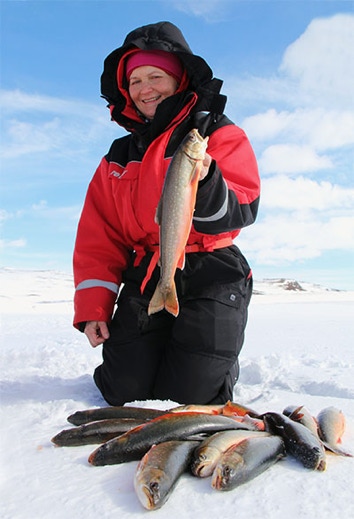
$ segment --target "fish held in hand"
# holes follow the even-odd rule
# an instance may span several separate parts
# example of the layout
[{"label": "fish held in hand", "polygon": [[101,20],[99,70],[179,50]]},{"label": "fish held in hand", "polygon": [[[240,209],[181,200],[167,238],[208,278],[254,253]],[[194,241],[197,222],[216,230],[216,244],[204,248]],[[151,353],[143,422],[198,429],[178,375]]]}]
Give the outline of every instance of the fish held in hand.
[{"label": "fish held in hand", "polygon": [[222,455],[213,472],[211,485],[214,489],[223,491],[230,490],[253,479],[281,459],[285,454],[284,443],[281,437],[277,436],[269,436],[267,437],[249,438],[245,439],[240,443],[231,447]]},{"label": "fish held in hand", "polygon": [[305,468],[321,471],[325,470],[326,466],[326,458],[324,449],[320,439],[316,436],[305,426],[292,420],[288,417],[282,414],[269,412],[262,415],[266,426],[266,430],[274,434],[282,437],[284,441],[286,452],[290,454],[300,461]]},{"label": "fish held in hand", "polygon": [[184,268],[185,249],[191,228],[193,215],[195,207],[198,183],[207,146],[208,137],[204,139],[200,136],[197,130],[193,129],[186,136],[174,154],[166,174],[162,193],[156,213],[155,221],[160,227],[159,263],[161,271],[160,278],[148,307],[148,314],[150,315],[165,309],[175,317],[179,312],[179,306],[174,277],[177,268]]},{"label": "fish held in hand", "polygon": [[198,441],[186,441],[172,440],[152,446],[139,462],[134,478],[134,487],[137,495],[141,503],[146,509],[151,510],[158,509],[166,502],[179,478],[189,465],[192,452],[199,443]]},{"label": "fish held in hand", "polygon": [[320,411],[317,417],[318,428],[319,436],[326,448],[336,454],[350,457],[354,457],[352,454],[342,449],[339,445],[342,441],[342,437],[344,433],[346,424],[345,421],[345,417],[342,411],[332,406],[330,406]]},{"label": "fish held in hand", "polygon": [[231,418],[219,415],[213,415],[198,413],[168,413],[117,437],[103,444],[90,454],[89,459],[89,463],[100,466],[105,465],[117,464],[140,459],[153,445],[164,441],[175,440],[184,440],[194,435],[201,433],[216,432],[222,430],[247,428],[244,425],[239,423]]}]

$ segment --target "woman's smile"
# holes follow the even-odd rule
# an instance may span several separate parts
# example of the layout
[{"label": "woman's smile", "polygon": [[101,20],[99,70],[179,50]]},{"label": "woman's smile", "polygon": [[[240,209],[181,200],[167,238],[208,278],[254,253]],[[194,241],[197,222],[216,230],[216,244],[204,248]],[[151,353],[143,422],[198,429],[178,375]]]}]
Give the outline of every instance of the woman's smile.
[{"label": "woman's smile", "polygon": [[135,68],[129,80],[129,93],[132,100],[137,108],[143,115],[149,119],[153,119],[158,105],[165,99],[174,94],[177,90],[178,84],[175,78],[159,68],[148,65]]}]

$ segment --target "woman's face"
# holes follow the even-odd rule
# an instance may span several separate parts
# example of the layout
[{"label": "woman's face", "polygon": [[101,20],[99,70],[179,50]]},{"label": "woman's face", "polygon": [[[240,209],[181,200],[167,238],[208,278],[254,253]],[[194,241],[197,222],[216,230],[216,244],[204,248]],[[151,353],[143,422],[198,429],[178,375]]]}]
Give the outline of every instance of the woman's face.
[{"label": "woman's face", "polygon": [[144,65],[133,70],[129,80],[129,95],[139,111],[148,119],[153,119],[158,105],[165,99],[175,93],[178,87],[178,84],[175,78],[159,68],[148,65]]}]

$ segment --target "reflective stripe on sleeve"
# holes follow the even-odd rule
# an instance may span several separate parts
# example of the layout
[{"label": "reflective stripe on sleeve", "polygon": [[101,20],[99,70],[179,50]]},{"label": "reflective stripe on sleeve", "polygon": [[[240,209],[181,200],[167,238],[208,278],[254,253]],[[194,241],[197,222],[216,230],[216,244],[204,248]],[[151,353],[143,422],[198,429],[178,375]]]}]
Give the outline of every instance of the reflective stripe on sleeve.
[{"label": "reflective stripe on sleeve", "polygon": [[225,195],[224,201],[221,207],[217,212],[210,216],[206,217],[193,217],[193,220],[203,222],[211,222],[219,220],[224,217],[227,213],[228,205],[228,187],[225,180],[224,179]]},{"label": "reflective stripe on sleeve", "polygon": [[77,291],[83,289],[101,287],[106,288],[111,291],[117,294],[120,286],[115,283],[98,279],[87,279],[78,284],[76,288]]}]

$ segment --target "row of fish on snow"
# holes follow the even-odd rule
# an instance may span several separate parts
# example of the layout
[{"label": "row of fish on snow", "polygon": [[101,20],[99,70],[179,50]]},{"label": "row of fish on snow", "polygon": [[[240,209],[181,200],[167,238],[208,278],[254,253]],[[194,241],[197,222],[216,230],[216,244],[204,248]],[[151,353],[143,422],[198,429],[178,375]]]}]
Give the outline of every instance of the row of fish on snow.
[{"label": "row of fish on snow", "polygon": [[281,413],[269,412],[260,415],[251,409],[234,402],[228,402],[224,405],[212,405],[200,406],[194,405],[178,406],[165,411],[150,408],[123,406],[114,406],[78,411],[66,418],[74,427],[61,431],[51,439],[56,446],[74,446],[92,444],[100,444],[89,456],[89,463],[96,466],[118,464],[135,460],[139,461],[134,478],[134,486],[141,504],[148,510],[157,509],[165,503],[180,476],[189,469],[197,477],[211,477],[211,486],[217,490],[230,490],[254,478],[287,454],[294,457],[307,469],[322,471],[326,469],[326,449],[338,455],[353,456],[339,446],[345,429],[345,418],[342,412],[334,407],[326,407],[315,417],[303,406],[290,406]]}]

